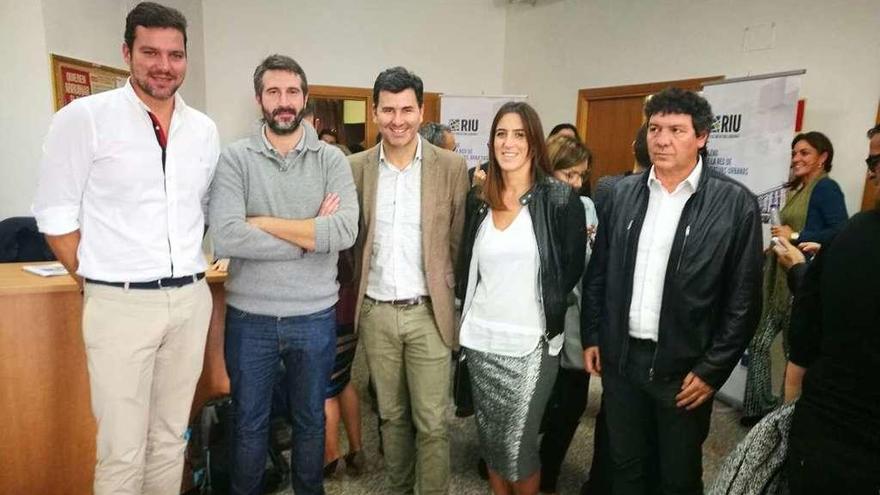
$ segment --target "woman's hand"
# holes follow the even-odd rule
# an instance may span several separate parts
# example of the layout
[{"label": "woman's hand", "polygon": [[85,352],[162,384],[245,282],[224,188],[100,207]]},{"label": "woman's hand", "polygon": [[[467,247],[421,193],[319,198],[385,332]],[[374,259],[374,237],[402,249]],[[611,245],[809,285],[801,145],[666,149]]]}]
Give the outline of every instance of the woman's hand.
[{"label": "woman's hand", "polygon": [[786,225],[779,225],[777,226],[771,226],[771,234],[775,237],[784,238],[787,240],[791,238],[791,235],[794,231],[790,226]]}]

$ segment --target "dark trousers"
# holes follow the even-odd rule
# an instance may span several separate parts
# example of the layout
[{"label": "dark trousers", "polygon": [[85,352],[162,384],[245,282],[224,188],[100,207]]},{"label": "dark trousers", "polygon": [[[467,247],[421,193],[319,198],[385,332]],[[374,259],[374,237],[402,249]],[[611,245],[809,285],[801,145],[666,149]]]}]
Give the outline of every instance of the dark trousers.
[{"label": "dark trousers", "polygon": [[564,459],[587,403],[589,387],[589,375],[583,370],[571,370],[560,367],[554,385],[543,419],[544,431],[540,447],[541,473],[540,488],[542,492],[557,492],[556,486],[562,463]]},{"label": "dark trousers", "polygon": [[324,415],[324,402],[335,355],[335,309],[331,308],[308,315],[288,317],[278,317],[248,313],[227,305],[225,349],[227,371],[230,378],[236,422],[235,427],[234,465],[231,492],[237,495],[261,495],[269,443],[270,412],[274,388],[279,379],[279,362],[284,362],[287,401],[293,432],[291,456],[291,485],[297,495],[323,495]]},{"label": "dark trousers", "polygon": [[629,352],[623,375],[616,367],[606,366],[603,371],[603,385],[613,468],[612,494],[643,495],[656,491],[651,480],[652,463],[656,459],[660,475],[660,494],[702,494],[702,445],[708,434],[712,407],[712,400],[691,411],[677,407],[675,397],[680,392],[683,376],[672,379],[648,378],[655,351],[655,344],[650,341],[630,338]]},{"label": "dark trousers", "polygon": [[826,494],[873,495],[880,493],[880,452],[875,446],[871,446],[859,432],[839,428],[835,425],[829,425],[829,421],[813,411],[809,407],[799,403],[796,407],[789,436],[789,450],[786,469],[788,477],[790,491],[792,495]]}]

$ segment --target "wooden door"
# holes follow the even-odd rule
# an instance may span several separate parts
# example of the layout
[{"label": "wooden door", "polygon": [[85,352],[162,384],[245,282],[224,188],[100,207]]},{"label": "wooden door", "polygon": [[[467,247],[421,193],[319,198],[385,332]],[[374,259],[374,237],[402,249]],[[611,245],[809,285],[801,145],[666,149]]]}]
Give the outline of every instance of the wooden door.
[{"label": "wooden door", "polygon": [[[873,183],[866,176],[864,187],[863,198],[861,207],[861,211],[865,211],[873,209],[877,203],[878,197],[877,199],[876,188]],[[875,123],[880,123],[880,106],[879,104]]]},{"label": "wooden door", "polygon": [[585,137],[585,142],[593,154],[590,184],[592,189],[598,179],[606,175],[616,175],[632,170],[634,163],[632,144],[636,133],[643,121],[643,107],[646,97],[668,87],[676,87],[696,91],[701,90],[704,82],[722,79],[723,75],[710,77],[624,86],[582,89],[578,93],[576,126],[580,135]]}]

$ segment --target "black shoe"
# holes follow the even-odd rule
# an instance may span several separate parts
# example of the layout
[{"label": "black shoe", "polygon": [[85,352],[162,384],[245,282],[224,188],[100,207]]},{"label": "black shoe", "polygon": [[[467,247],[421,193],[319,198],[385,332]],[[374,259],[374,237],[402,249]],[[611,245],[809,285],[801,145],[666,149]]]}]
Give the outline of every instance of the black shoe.
[{"label": "black shoe", "polygon": [[488,468],[486,463],[483,458],[479,458],[477,466],[477,471],[481,479],[485,480],[489,480]]}]

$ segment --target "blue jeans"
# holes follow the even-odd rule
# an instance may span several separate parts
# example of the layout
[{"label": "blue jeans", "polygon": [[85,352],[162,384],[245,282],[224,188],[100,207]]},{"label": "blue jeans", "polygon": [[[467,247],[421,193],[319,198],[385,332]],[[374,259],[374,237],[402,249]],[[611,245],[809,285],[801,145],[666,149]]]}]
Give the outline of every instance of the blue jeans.
[{"label": "blue jeans", "polygon": [[269,441],[269,427],[273,388],[278,378],[279,361],[283,360],[288,403],[295,406],[288,412],[293,429],[291,459],[291,484],[296,495],[324,494],[322,473],[324,450],[324,400],[335,357],[335,334],[336,320],[334,307],[308,315],[288,317],[277,317],[248,313],[227,305],[225,349],[226,365],[231,384],[236,421],[232,490],[234,494],[261,494]]}]

